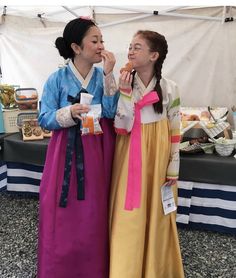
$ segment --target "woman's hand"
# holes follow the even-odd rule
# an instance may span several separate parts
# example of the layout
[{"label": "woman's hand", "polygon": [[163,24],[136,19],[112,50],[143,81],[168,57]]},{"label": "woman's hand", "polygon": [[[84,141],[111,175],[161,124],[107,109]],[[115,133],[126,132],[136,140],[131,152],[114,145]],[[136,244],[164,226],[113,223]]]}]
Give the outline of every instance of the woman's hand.
[{"label": "woman's hand", "polygon": [[72,107],[70,108],[72,117],[75,118],[77,118],[82,119],[82,118],[81,114],[86,113],[88,113],[90,109],[88,105],[76,103],[70,106]]},{"label": "woman's hand", "polygon": [[116,62],[116,61],[115,57],[113,53],[106,50],[103,50],[101,53],[101,57],[102,55],[104,65],[103,66],[104,74],[106,75],[110,73],[113,69]]},{"label": "woman's hand", "polygon": [[126,71],[123,71],[120,76],[119,79],[119,88],[121,92],[125,92],[123,93],[129,94],[132,90],[131,83],[132,85],[133,76],[130,72]]},{"label": "woman's hand", "polygon": [[169,183],[167,184],[171,186],[176,185],[177,181],[176,179],[167,179],[167,182],[165,183]]}]

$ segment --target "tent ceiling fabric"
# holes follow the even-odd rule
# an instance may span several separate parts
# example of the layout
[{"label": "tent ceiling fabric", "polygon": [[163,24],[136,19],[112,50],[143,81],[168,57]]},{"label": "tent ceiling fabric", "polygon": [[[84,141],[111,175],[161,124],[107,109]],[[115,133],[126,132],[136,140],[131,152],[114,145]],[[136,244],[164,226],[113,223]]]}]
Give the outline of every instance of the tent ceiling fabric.
[{"label": "tent ceiling fabric", "polygon": [[[212,12],[212,7],[203,6],[195,7],[177,6],[179,7],[171,6],[165,6],[139,6],[136,8],[133,6],[126,6],[122,7],[116,6],[0,6],[0,10],[3,15],[4,11],[8,15],[13,15],[32,18],[37,18],[39,14],[43,19],[51,21],[57,21],[66,22],[78,16],[90,16],[102,14],[112,14],[110,15],[118,14],[137,13],[147,14],[151,14],[155,11],[159,12],[159,14],[164,15],[168,14],[173,16],[186,15],[189,17],[199,16],[204,17],[211,17],[215,18],[215,16]],[[222,14],[218,16],[222,17]]]},{"label": "tent ceiling fabric", "polygon": [[[169,46],[167,58],[163,68],[163,75],[175,81],[179,86],[183,106],[224,106],[231,107],[232,104],[236,105],[236,21],[230,21],[223,24],[225,17],[235,17],[236,8],[212,7],[175,7],[171,6],[153,7],[138,7],[130,6],[123,10],[110,7],[65,7],[34,7],[19,11],[17,7],[9,6],[6,10],[6,16],[2,16],[0,27],[0,59],[2,71],[2,83],[18,84],[22,87],[36,87],[41,96],[43,85],[50,73],[56,70],[59,65],[64,63],[54,46],[55,39],[61,35],[66,22],[78,16],[89,16],[93,15],[101,28],[105,42],[105,47],[115,53],[117,62],[114,72],[118,78],[119,69],[127,62],[127,48],[134,33],[139,29],[149,29],[157,31],[165,35]],[[159,16],[153,15],[152,11],[159,11]],[[183,17],[175,16],[171,13],[184,15]],[[42,14],[41,19],[36,15]],[[136,19],[130,21],[131,17]]]}]

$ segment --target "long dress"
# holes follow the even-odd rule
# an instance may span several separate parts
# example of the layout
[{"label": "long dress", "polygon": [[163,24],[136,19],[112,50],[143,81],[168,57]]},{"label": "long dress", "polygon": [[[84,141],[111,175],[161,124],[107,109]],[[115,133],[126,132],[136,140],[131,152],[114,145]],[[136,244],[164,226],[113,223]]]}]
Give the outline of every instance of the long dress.
[{"label": "long dress", "polygon": [[[114,150],[115,136],[113,129],[113,118],[115,113],[118,95],[105,95],[102,69],[92,68],[86,81],[79,74],[71,62],[67,67],[60,69],[49,78],[45,85],[41,103],[41,110],[39,121],[42,127],[53,130],[53,135],[48,146],[46,160],[42,180],[40,186],[39,231],[38,264],[38,278],[77,278],[81,277],[98,278],[108,278],[109,265],[108,218],[108,201],[110,189],[110,177]],[[65,170],[68,166],[66,160],[70,127],[77,123],[71,118],[69,108],[68,95],[75,97],[82,87],[94,96],[92,104],[102,103],[102,118],[100,122],[104,134],[96,135],[87,135],[81,136],[83,153],[84,181],[84,200],[77,200],[77,193],[78,182],[76,170],[76,160],[77,152],[73,152],[68,195],[66,199],[67,203],[64,208],[59,205],[61,196]]]},{"label": "long dress", "polygon": [[[161,83],[163,94],[163,114],[155,114],[152,104],[142,108],[141,115],[141,157],[142,161],[141,176],[141,198],[139,207],[126,208],[126,204],[128,188],[127,184],[129,164],[129,151],[131,147],[131,134],[117,136],[115,155],[113,165],[113,172],[111,193],[110,216],[110,278],[182,278],[184,275],[176,224],[176,213],[174,212],[164,215],[162,204],[161,191],[161,186],[166,182],[167,178],[177,179],[179,162],[178,153],[178,142],[174,138],[178,138],[179,128],[179,101],[178,90],[173,82],[163,79]],[[132,96],[135,102],[153,89],[155,82],[155,77],[146,89],[136,73]],[[177,193],[177,188],[174,184],[172,188],[176,201]],[[122,109],[118,116],[121,117]],[[138,168],[135,173],[137,176]]]}]

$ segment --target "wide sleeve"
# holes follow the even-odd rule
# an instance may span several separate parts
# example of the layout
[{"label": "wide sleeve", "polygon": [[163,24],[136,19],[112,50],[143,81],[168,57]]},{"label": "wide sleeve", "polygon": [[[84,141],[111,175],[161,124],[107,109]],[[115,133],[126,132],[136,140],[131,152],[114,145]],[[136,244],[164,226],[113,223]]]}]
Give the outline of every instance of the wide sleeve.
[{"label": "wide sleeve", "polygon": [[43,92],[40,104],[40,112],[38,120],[41,127],[46,128],[44,129],[52,130],[64,128],[76,125],[76,123],[73,119],[70,110],[71,105],[67,105],[67,103],[61,103],[61,87],[57,73],[51,75],[47,81],[44,86]]},{"label": "wide sleeve", "polygon": [[177,180],[179,175],[179,167],[180,159],[179,155],[180,137],[180,98],[178,89],[175,83],[172,87],[171,85],[171,90],[169,96],[170,101],[167,110],[167,115],[169,120],[170,126],[170,131],[171,149],[169,163],[167,170],[167,180]]},{"label": "wide sleeve", "polygon": [[115,78],[112,72],[107,75],[103,75],[103,88],[104,92],[103,94],[102,101],[103,111],[102,116],[108,118],[114,118],[116,113],[118,100],[119,98],[119,94],[116,83]]}]

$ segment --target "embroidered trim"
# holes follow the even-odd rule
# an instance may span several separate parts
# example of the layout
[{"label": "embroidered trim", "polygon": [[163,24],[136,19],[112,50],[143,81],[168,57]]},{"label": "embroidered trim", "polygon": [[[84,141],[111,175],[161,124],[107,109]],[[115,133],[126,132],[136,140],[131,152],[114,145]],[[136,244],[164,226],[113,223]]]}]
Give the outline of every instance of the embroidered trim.
[{"label": "embroidered trim", "polygon": [[70,109],[71,105],[59,109],[56,113],[56,119],[60,126],[64,128],[70,127],[76,125],[76,123],[73,119],[71,115],[71,113]]},{"label": "embroidered trim", "polygon": [[115,79],[113,73],[109,73],[109,74],[103,77],[104,83],[104,95],[109,96],[114,96],[118,89],[117,88],[117,87]]}]

